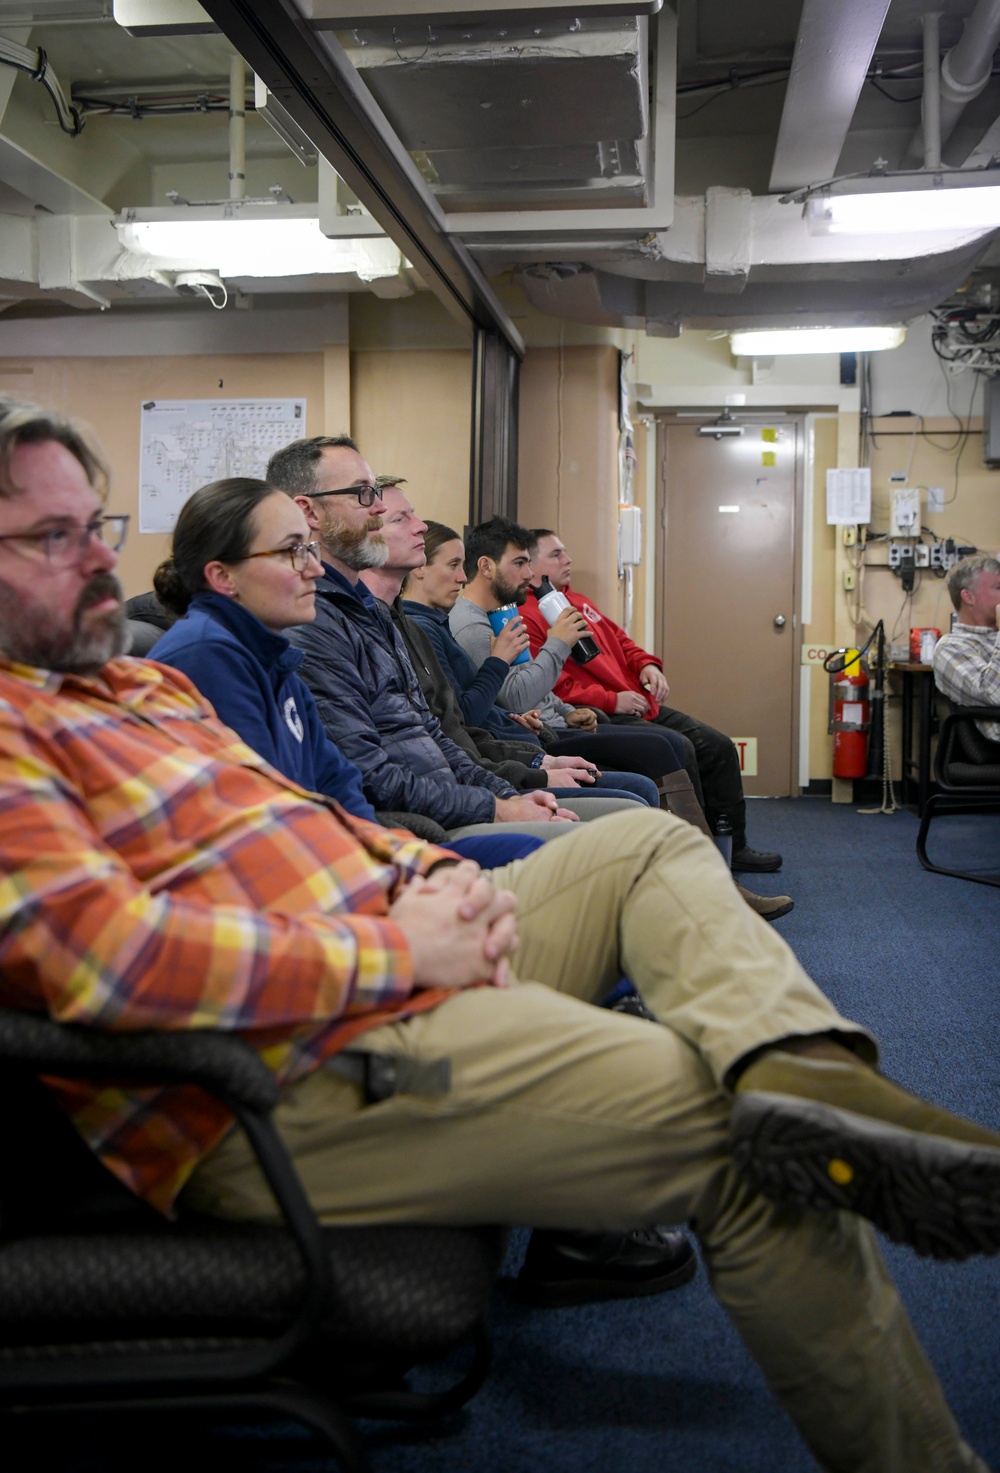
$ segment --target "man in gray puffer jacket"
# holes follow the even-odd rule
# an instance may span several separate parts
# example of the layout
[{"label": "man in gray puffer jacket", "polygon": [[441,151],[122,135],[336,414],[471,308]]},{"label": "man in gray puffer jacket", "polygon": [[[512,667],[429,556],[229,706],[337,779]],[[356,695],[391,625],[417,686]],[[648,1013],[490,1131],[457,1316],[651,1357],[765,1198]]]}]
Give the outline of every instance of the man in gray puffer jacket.
[{"label": "man in gray puffer jacket", "polygon": [[[312,464],[306,460],[306,490],[296,484],[294,446],[274,457],[267,471],[270,482],[304,499],[307,516],[322,540],[325,576],[316,584],[316,621],[289,633],[291,640],[306,652],[300,672],[316,698],[320,716],[331,739],[361,770],[366,795],[376,809],[422,814],[437,821],[454,836],[497,823],[509,823],[543,838],[563,830],[552,821],[577,816],[558,808],[555,797],[543,788],[522,795],[502,777],[488,770],[447,737],[427,705],[405,647],[385,606],[373,597],[358,576],[362,569],[379,565],[385,558],[376,485],[364,481],[340,490],[316,490]],[[357,452],[345,445],[338,448],[363,466]],[[335,510],[327,504],[330,497],[339,498]]]}]

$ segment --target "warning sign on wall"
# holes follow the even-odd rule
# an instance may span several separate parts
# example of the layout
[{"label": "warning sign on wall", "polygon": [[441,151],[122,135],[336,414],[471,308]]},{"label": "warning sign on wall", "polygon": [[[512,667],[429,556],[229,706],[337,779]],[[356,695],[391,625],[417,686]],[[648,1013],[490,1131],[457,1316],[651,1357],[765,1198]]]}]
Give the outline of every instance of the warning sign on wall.
[{"label": "warning sign on wall", "polygon": [[739,756],[741,776],[756,776],[758,771],[757,764],[757,739],[752,737],[743,738],[737,737],[732,740]]}]

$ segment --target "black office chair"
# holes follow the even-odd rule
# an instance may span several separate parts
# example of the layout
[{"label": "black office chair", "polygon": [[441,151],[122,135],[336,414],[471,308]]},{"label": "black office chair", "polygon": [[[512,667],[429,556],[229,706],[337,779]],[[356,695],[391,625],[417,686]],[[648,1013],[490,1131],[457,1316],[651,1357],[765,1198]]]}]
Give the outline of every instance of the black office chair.
[{"label": "black office chair", "polygon": [[935,779],[939,790],[928,797],[915,844],[921,866],[930,871],[1000,888],[1000,873],[993,877],[934,864],[928,856],[926,845],[932,819],[943,814],[964,814],[1000,811],[1000,746],[983,736],[975,723],[985,721],[1000,722],[1000,707],[960,707],[938,695],[948,712],[941,728],[935,762]]},{"label": "black office chair", "polygon": [[124,605],[130,642],[128,653],[136,657],[145,657],[151,655],[155,645],[164,632],[170,628],[178,616],[161,605],[155,593],[151,591],[127,599]]},{"label": "black office chair", "polygon": [[[347,1473],[367,1473],[366,1453],[349,1419],[353,1415],[415,1420],[453,1412],[481,1385],[490,1363],[485,1311],[505,1247],[502,1230],[411,1226],[320,1227],[270,1116],[279,1095],[275,1081],[254,1051],[233,1036],[210,1032],[111,1035],[57,1024],[37,1015],[0,1010],[0,1414],[102,1413],[153,1409],[233,1420],[272,1418],[305,1423],[325,1439]],[[38,1078],[42,1075],[152,1083],[192,1082],[228,1104],[242,1124],[285,1221],[281,1227],[229,1223],[186,1212],[171,1223],[132,1195],[91,1154]],[[428,1394],[410,1389],[406,1372],[467,1341],[471,1347],[470,1367],[446,1390]]]}]

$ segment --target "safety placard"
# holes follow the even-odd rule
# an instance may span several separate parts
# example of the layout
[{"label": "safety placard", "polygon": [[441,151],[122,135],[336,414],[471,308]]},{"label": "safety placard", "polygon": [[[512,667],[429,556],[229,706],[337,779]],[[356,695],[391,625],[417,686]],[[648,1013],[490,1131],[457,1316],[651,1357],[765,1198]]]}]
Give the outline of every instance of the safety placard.
[{"label": "safety placard", "polygon": [[737,737],[731,738],[739,756],[741,776],[756,776],[758,771],[757,762],[757,739],[753,737]]},{"label": "safety placard", "polygon": [[871,519],[871,471],[869,467],[852,469],[844,468],[828,469],[826,473],[826,524],[867,524]]}]

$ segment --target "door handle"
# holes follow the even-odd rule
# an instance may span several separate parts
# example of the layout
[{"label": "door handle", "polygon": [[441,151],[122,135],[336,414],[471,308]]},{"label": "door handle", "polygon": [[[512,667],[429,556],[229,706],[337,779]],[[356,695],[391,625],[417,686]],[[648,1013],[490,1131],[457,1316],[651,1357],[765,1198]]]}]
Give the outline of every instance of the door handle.
[{"label": "door handle", "polygon": [[775,627],[780,629],[786,625],[786,620],[785,615],[779,614],[774,617],[773,623]]}]

